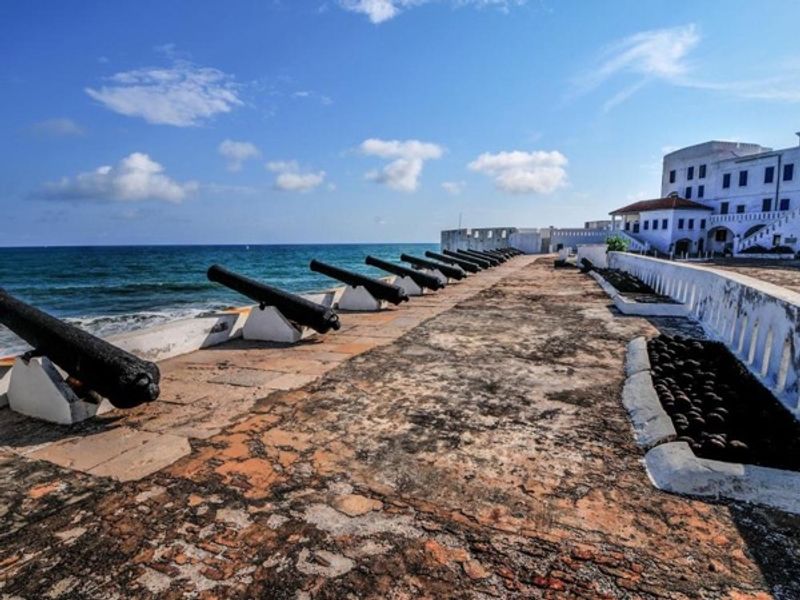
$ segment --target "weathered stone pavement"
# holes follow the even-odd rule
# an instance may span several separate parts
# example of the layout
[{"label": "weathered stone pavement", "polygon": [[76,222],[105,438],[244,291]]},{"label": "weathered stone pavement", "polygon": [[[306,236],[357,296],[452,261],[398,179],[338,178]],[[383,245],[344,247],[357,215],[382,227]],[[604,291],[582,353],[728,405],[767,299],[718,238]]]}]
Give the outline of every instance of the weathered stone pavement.
[{"label": "weathered stone pavement", "polygon": [[[513,598],[517,597],[646,598],[800,598],[800,519],[762,508],[701,502],[662,493],[650,486],[620,400],[625,345],[634,335],[655,335],[655,327],[642,319],[616,316],[596,282],[576,271],[552,268],[552,258],[524,258],[395,311],[374,315],[346,315],[344,330],[317,344],[287,349],[233,344],[175,359],[162,365],[168,384],[163,401],[73,434],[19,422],[16,431],[0,430],[8,449],[0,455],[0,596],[31,598],[198,597],[205,598]],[[149,464],[134,446],[85,469],[80,452],[66,465],[56,448],[96,434],[170,435],[190,442],[191,453],[136,481],[124,481],[126,470]]]}]

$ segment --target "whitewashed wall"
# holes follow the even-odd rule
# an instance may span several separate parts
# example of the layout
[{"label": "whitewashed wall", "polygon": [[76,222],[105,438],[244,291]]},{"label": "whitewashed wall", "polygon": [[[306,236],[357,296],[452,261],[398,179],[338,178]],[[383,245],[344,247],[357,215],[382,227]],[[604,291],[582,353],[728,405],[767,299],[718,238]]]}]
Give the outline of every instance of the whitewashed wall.
[{"label": "whitewashed wall", "polygon": [[577,263],[580,267],[582,258],[587,258],[594,266],[601,268],[605,268],[608,266],[607,257],[607,244],[589,244],[585,245],[577,245]]},{"label": "whitewashed wall", "polygon": [[799,419],[800,414],[798,378],[800,374],[800,294],[744,275],[625,253],[613,252],[609,254],[609,265],[634,274],[659,292],[686,304],[689,314],[702,325],[709,337],[723,342],[776,397]]}]

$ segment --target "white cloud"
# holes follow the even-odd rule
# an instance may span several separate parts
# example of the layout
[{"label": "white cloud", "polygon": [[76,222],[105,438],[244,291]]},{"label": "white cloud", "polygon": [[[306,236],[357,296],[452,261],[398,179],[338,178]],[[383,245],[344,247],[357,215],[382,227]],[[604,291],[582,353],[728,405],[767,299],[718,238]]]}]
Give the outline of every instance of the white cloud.
[{"label": "white cloud", "polygon": [[626,100],[651,81],[658,80],[676,83],[689,72],[688,55],[699,43],[700,36],[694,23],[682,26],[639,32],[614,43],[601,53],[599,62],[575,81],[579,93],[585,93],[613,78],[627,74],[635,77],[634,81],[615,93],[604,105],[607,110]]},{"label": "white cloud", "polygon": [[175,60],[170,67],[162,68],[150,67],[117,73],[109,79],[109,84],[98,89],[86,88],[86,93],[112,111],[128,116],[140,117],[153,124],[164,124],[182,127],[199,125],[218,113],[226,113],[243,104],[238,94],[238,88],[232,77],[217,69],[197,66],[185,60]]},{"label": "white cloud", "polygon": [[762,77],[750,79],[738,79],[730,76],[721,81],[716,81],[697,76],[698,65],[689,62],[689,55],[702,40],[695,24],[688,24],[683,26],[640,32],[614,43],[603,52],[599,61],[583,75],[574,81],[577,94],[586,93],[609,81],[619,81],[627,76],[625,83],[604,102],[604,109],[609,110],[627,100],[651,82],[659,81],[670,85],[716,93],[747,100],[795,103],[800,102],[800,65],[796,59],[786,60],[773,60]]},{"label": "white cloud", "polygon": [[53,118],[35,123],[32,127],[35,134],[50,136],[81,136],[86,133],[81,126],[71,119],[67,118]]},{"label": "white cloud", "polygon": [[[440,2],[445,0],[339,0],[339,5],[345,10],[366,15],[372,23],[377,24],[390,20],[400,14],[403,10],[432,2]],[[480,8],[493,7],[506,13],[511,7],[525,5],[528,0],[449,0],[452,5],[457,7],[472,6]]]},{"label": "white cloud", "polygon": [[236,172],[241,170],[244,162],[250,159],[258,158],[261,154],[258,148],[252,142],[237,141],[226,139],[218,146],[218,151],[228,162],[227,167],[229,171]]},{"label": "white cloud", "polygon": [[416,190],[419,183],[419,178],[426,160],[441,158],[444,149],[437,144],[412,140],[401,141],[393,140],[367,139],[361,144],[360,149],[363,154],[389,159],[395,159],[379,171],[372,171],[366,174],[367,179],[385,184],[394,189],[409,192]]},{"label": "white cloud", "polygon": [[283,191],[306,192],[313,190],[319,186],[324,182],[326,174],[324,171],[314,172],[302,172],[299,165],[296,161],[271,161],[266,164],[266,168],[271,172],[278,173],[274,184],[275,188]]},{"label": "white cloud", "polygon": [[566,172],[565,168],[568,161],[564,155],[557,151],[536,151],[530,152],[516,151],[494,153],[483,153],[468,165],[469,169],[493,177],[497,188],[503,191],[511,193],[530,193],[549,194],[566,184]]},{"label": "white cloud", "polygon": [[442,187],[448,194],[453,195],[460,195],[464,189],[466,184],[462,181],[449,181],[441,183]]},{"label": "white cloud", "polygon": [[90,172],[81,173],[73,177],[65,177],[57,182],[47,183],[38,195],[45,198],[63,200],[141,201],[146,200],[155,200],[179,203],[199,187],[195,182],[177,182],[165,175],[163,166],[151,159],[147,154],[136,152],[124,158],[115,166],[102,166]]}]

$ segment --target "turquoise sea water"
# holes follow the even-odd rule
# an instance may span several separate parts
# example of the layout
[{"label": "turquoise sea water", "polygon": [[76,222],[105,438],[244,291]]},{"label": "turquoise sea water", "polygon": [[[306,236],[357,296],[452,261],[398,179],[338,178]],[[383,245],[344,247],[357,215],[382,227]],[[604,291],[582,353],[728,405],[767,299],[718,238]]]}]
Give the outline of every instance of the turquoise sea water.
[{"label": "turquoise sea water", "polygon": [[[363,263],[368,254],[398,263],[401,252],[422,256],[426,250],[439,250],[439,244],[344,244],[337,245],[169,246],[34,248],[0,248],[0,287],[23,300],[99,335],[105,335],[148,326],[229,306],[251,303],[246,298],[206,279],[206,269],[214,263],[272,285],[296,292],[320,291],[342,284],[309,270],[308,263],[313,258],[368,275],[382,276],[387,274]],[[0,357],[25,349],[25,344],[0,324]]]}]

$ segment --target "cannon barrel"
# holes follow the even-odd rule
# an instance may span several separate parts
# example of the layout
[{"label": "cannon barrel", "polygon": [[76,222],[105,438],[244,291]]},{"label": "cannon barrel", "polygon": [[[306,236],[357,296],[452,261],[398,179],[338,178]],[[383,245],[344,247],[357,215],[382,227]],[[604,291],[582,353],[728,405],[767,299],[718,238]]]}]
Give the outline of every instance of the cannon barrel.
[{"label": "cannon barrel", "polygon": [[337,330],[341,327],[338,315],[331,309],[294,294],[264,284],[252,279],[230,271],[218,265],[213,265],[208,269],[207,276],[209,280],[223,285],[259,303],[262,308],[267,305],[275,307],[287,319],[300,325],[307,326],[322,334],[332,329]]},{"label": "cannon barrel", "polygon": [[457,280],[464,277],[464,272],[460,268],[445,264],[410,255],[403,253],[400,257],[401,260],[410,264],[417,268],[430,269],[435,269],[442,273],[445,277],[455,279]]},{"label": "cannon barrel", "polygon": [[414,281],[420,288],[427,288],[435,291],[445,287],[438,278],[429,275],[403,266],[388,262],[369,255],[365,258],[365,264],[376,267],[390,273],[403,277],[407,277]]},{"label": "cannon barrel", "polygon": [[457,266],[466,272],[473,273],[480,271],[480,267],[473,263],[461,259],[430,251],[426,251],[425,256],[441,262]]},{"label": "cannon barrel", "polygon": [[463,250],[460,249],[456,250],[457,257],[458,256],[477,262],[484,270],[493,266],[494,266],[492,262],[485,258],[475,255]]},{"label": "cannon barrel", "polygon": [[495,266],[499,265],[501,261],[495,257],[489,255],[475,250],[465,249],[464,252],[470,255],[480,258],[489,262],[491,266]]},{"label": "cannon barrel", "polygon": [[500,256],[506,259],[506,260],[512,257],[513,255],[508,249],[502,248],[491,250],[492,254]]},{"label": "cannon barrel", "polygon": [[33,347],[35,355],[45,356],[69,375],[93,391],[106,398],[117,408],[131,408],[146,402],[154,401],[159,395],[160,372],[156,364],[141,359],[79,328],[69,324],[13,297],[4,290],[0,289],[0,322]]},{"label": "cannon barrel", "polygon": [[507,257],[500,253],[493,250],[484,250],[482,251],[477,251],[481,254],[499,261],[502,263],[506,262]]},{"label": "cannon barrel", "polygon": [[474,257],[462,254],[458,252],[445,249],[441,252],[446,255],[450,257],[458,260],[467,262],[477,267],[478,271],[488,268],[490,266],[488,262]]},{"label": "cannon barrel", "polygon": [[407,293],[401,287],[343,269],[313,259],[308,267],[313,271],[320,273],[354,287],[362,286],[376,299],[390,302],[396,305],[409,299]]}]

